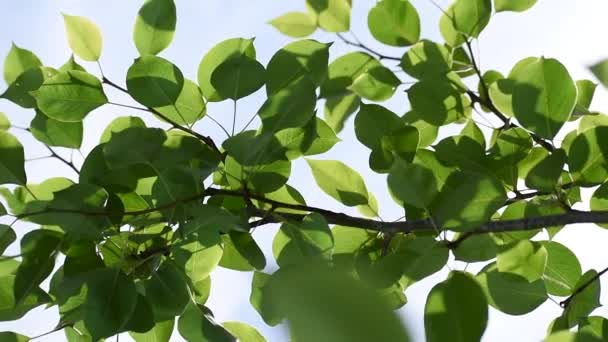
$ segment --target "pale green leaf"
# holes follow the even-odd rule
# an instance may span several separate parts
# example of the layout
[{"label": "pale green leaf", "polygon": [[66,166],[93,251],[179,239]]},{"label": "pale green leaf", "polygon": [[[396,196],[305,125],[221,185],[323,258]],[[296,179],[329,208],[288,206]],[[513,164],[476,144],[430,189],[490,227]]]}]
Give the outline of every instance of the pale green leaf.
[{"label": "pale green leaf", "polygon": [[75,54],[84,60],[89,61],[98,61],[101,54],[102,44],[102,38],[101,33],[96,24],[84,17],[68,15],[64,13],[63,15],[69,46]]}]

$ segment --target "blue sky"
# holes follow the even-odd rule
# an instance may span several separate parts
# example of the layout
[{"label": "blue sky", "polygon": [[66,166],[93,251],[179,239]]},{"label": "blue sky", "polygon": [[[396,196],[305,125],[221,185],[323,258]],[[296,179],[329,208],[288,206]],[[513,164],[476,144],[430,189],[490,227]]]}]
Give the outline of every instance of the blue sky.
[{"label": "blue sky", "polygon": [[[494,17],[475,46],[482,68],[508,72],[513,64],[525,57],[542,55],[557,58],[567,66],[575,79],[591,77],[585,67],[608,54],[604,16],[608,11],[608,3],[604,0],[540,0],[533,9],[523,14],[499,14]],[[126,71],[138,54],[132,41],[132,29],[137,11],[143,1],[20,0],[5,2],[0,13],[0,57],[6,56],[12,42],[35,52],[47,66],[60,66],[70,55],[60,12],[85,16],[96,22],[103,32],[104,46],[100,62],[107,77],[123,85]],[[177,0],[178,18],[177,31],[172,45],[160,55],[177,64],[187,78],[195,80],[197,67],[204,53],[221,40],[234,37],[254,37],[258,58],[265,65],[275,52],[290,40],[265,23],[269,20],[288,11],[302,9],[304,0]],[[283,329],[267,327],[249,305],[250,278],[248,274],[220,269],[212,275],[212,296],[208,305],[214,312],[218,321],[239,320],[255,325],[270,341],[287,341]],[[356,141],[351,120],[340,135],[342,141],[333,150],[319,158],[343,160],[362,174],[368,187],[378,198],[384,220],[395,219],[403,214],[389,197],[385,177],[371,172],[368,167],[368,150]],[[526,317],[507,316],[492,310],[484,341],[537,341],[541,339],[549,322],[561,312],[554,303],[548,302]],[[608,239],[608,232],[590,225],[573,225],[558,235],[557,240],[567,245],[580,257],[584,269],[605,267],[605,244]],[[423,311],[426,295],[433,285],[446,277],[447,269],[409,288],[406,293],[409,303],[399,312],[408,324],[415,342],[424,340]],[[97,142],[103,128],[116,116],[140,114],[151,126],[160,124],[145,113],[137,113],[120,107],[104,106],[88,116],[85,122],[85,139],[82,150],[85,155]],[[302,160],[293,164],[290,184],[300,190],[310,204],[355,214],[315,188],[310,171]],[[0,322],[0,330],[14,330],[31,336],[53,329],[58,317],[56,309],[43,310],[38,308],[18,322]],[[383,46],[373,42],[366,25],[366,14],[375,1],[354,0],[352,29],[361,40],[390,55],[401,56],[403,50]],[[411,0],[419,11],[423,23],[422,37],[440,41],[437,22],[441,12],[428,0]],[[27,163],[29,181],[36,183],[53,176],[75,176],[68,168],[52,160]],[[237,128],[242,127],[255,112],[263,100],[262,91],[239,102]],[[6,113],[15,125],[28,126],[34,113],[0,100],[0,111]],[[208,106],[208,113],[226,126],[230,126],[232,117],[231,103],[215,103]],[[47,154],[32,138],[22,132],[13,131],[25,146],[28,158]],[[268,252],[277,227],[268,226],[257,230],[254,237]],[[210,120],[204,119],[195,126],[196,130],[221,141],[225,136]],[[408,110],[405,93],[399,92],[386,105],[400,115]],[[599,89],[592,107],[599,110],[608,106],[606,92]],[[332,59],[351,49],[338,41],[331,47]],[[123,95],[108,89],[108,96],[115,102],[130,103]],[[336,41],[335,36],[318,32],[312,37],[323,42]],[[47,336],[43,341],[64,341],[63,333]],[[98,74],[96,64],[82,62],[89,71]],[[32,227],[18,224],[17,229],[20,236]],[[450,262],[449,267],[462,269],[463,265]],[[436,3],[445,8],[450,1],[443,0]],[[598,313],[606,315],[608,310],[598,308]],[[65,157],[71,154],[67,151],[58,149]],[[76,155],[74,160],[79,164],[83,158]],[[8,253],[18,252],[14,244]],[[269,261],[269,271],[276,267]],[[176,331],[174,341],[181,341]]]}]

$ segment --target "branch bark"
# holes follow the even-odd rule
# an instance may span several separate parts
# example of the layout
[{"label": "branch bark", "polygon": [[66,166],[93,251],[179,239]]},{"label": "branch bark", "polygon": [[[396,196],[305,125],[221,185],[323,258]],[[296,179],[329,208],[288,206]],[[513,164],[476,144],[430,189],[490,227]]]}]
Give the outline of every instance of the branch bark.
[{"label": "branch bark", "polygon": [[[385,233],[406,233],[436,231],[432,218],[406,221],[388,222],[353,216],[316,207],[297,204],[286,203],[266,198],[262,195],[250,194],[235,190],[212,188],[207,188],[202,194],[198,194],[159,206],[143,210],[118,213],[103,211],[85,211],[74,209],[47,208],[39,211],[14,215],[18,220],[33,216],[51,213],[68,213],[78,215],[107,217],[106,216],[126,215],[133,216],[142,215],[171,208],[180,204],[202,199],[213,196],[225,196],[238,197],[248,200],[254,200],[269,204],[275,209],[267,210],[255,207],[249,207],[249,217],[261,217],[262,219],[251,223],[255,227],[270,223],[279,223],[286,219],[298,221],[303,219],[306,214],[315,212],[322,215],[329,224],[335,224]],[[565,213],[508,220],[490,221],[483,224],[466,230],[466,236],[489,233],[523,231],[553,226],[581,223],[608,223],[608,211],[584,211],[572,210]],[[280,209],[288,209],[302,211],[302,213],[289,213],[281,212]],[[449,231],[450,227],[438,227]]]}]

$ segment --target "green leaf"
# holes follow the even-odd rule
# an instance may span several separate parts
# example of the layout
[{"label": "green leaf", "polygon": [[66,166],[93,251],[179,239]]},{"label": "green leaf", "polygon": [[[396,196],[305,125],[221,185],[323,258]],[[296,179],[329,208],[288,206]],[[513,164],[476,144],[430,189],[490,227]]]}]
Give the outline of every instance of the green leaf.
[{"label": "green leaf", "polygon": [[274,274],[264,289],[264,306],[272,308],[284,314],[288,320],[292,339],[302,341],[332,341],[336,342],[357,341],[408,341],[409,339],[398,317],[390,308],[387,302],[364,284],[340,269],[330,269],[318,264],[306,264],[301,266],[289,268],[282,268]]},{"label": "green leaf", "polygon": [[11,244],[16,240],[16,234],[13,229],[9,226],[2,224],[0,224],[0,254],[3,254],[7,247]]},{"label": "green leaf", "polygon": [[26,342],[30,341],[30,338],[24,335],[12,332],[8,332],[4,331],[5,332],[0,332],[0,340],[8,342]]},{"label": "green leaf", "polygon": [[547,260],[543,277],[548,293],[557,296],[568,296],[572,294],[575,288],[576,283],[582,274],[581,266],[575,254],[565,246],[555,241],[546,241],[542,243],[547,252]]},{"label": "green leaf", "polygon": [[11,126],[11,124],[9,120],[4,113],[0,112],[0,130],[8,130]]},{"label": "green leaf", "polygon": [[540,243],[527,240],[520,240],[501,246],[496,262],[499,272],[507,272],[519,275],[525,278],[530,282],[540,279],[545,272],[548,253],[546,248]]},{"label": "green leaf", "polygon": [[328,98],[325,103],[324,110],[324,117],[329,126],[338,134],[343,129],[345,121],[359,108],[361,98],[353,93],[341,96]]},{"label": "green leaf", "polygon": [[367,71],[371,69],[382,65],[377,59],[363,52],[352,52],[335,59],[329,66],[327,79],[321,84],[320,97],[325,98],[330,98],[336,96],[340,96],[347,95],[351,93],[348,89],[356,78]]},{"label": "green leaf", "polygon": [[227,60],[233,58],[246,58],[255,59],[256,55],[255,49],[253,43],[253,39],[234,38],[223,41],[216,45],[204,56],[199,65],[198,72],[198,83],[207,101],[213,102],[224,101],[226,97],[221,96],[215,87],[212,82],[212,76],[215,70],[223,63]]},{"label": "green leaf", "polygon": [[[444,46],[428,40],[422,40],[410,48],[402,57],[400,65],[405,72],[411,76],[418,79],[431,79],[446,75],[452,69],[452,58],[447,48]],[[398,1],[402,3],[409,3],[400,0]]]},{"label": "green leaf", "polygon": [[129,320],[136,307],[138,296],[133,281],[118,269],[103,268],[90,271],[80,276],[65,278],[61,285],[58,296],[58,300],[60,304],[60,312],[62,319],[68,321],[77,317],[84,321],[84,325],[94,341],[114,335],[122,330]]},{"label": "green leaf", "polygon": [[368,204],[368,192],[364,182],[360,175],[355,171],[340,161],[326,160],[314,160],[308,159],[307,161],[312,171],[316,182],[323,191],[346,206],[353,206]]},{"label": "green leaf", "polygon": [[400,118],[407,125],[411,126],[416,127],[419,133],[419,139],[418,148],[422,148],[426,147],[430,145],[436,140],[438,133],[439,127],[431,124],[423,120],[417,112],[413,111],[410,111]]},{"label": "green leaf", "polygon": [[0,184],[16,184],[25,185],[27,182],[24,167],[24,151],[22,146],[18,140],[11,134],[5,131],[0,131]]},{"label": "green leaf", "polygon": [[361,74],[355,79],[350,87],[350,89],[358,95],[369,100],[378,102],[387,100],[391,98],[399,85],[401,84],[401,80],[395,76],[395,74],[389,69],[383,66],[382,66],[372,68]]},{"label": "green leaf", "polygon": [[316,24],[315,19],[308,14],[303,12],[288,12],[270,21],[269,23],[282,33],[293,38],[299,38],[308,36],[316,30]]},{"label": "green leaf", "polygon": [[[493,238],[486,234],[482,234],[478,235],[474,235],[467,238],[458,243],[457,248],[452,250],[456,260],[467,262],[474,262],[487,261],[495,258],[498,252],[498,248],[497,244]],[[460,234],[454,237],[453,241],[457,241],[458,238],[462,236]]]},{"label": "green leaf", "polygon": [[337,143],[341,141],[336,135],[334,131],[326,122],[319,118],[315,116],[315,124],[316,136],[309,147],[304,151],[304,155],[313,155],[320,154],[324,153],[328,151]]},{"label": "green leaf", "polygon": [[564,314],[567,318],[569,326],[573,326],[578,323],[579,319],[586,317],[597,308],[601,306],[600,302],[601,284],[599,280],[597,271],[593,270],[589,270],[581,276],[574,287],[578,292],[578,289],[587,284],[591,279],[596,279],[586,286],[585,289],[577,293],[568,304],[565,310]]},{"label": "green leaf", "polygon": [[236,342],[236,338],[215,321],[212,314],[204,307],[201,308],[190,302],[178,320],[178,330],[181,336],[185,338],[187,341],[208,342]]},{"label": "green leaf", "polygon": [[[149,164],[157,158],[164,142],[167,138],[166,134],[162,129],[132,126],[112,134],[108,143],[104,145],[103,150],[105,158],[110,168],[119,168],[136,164]],[[129,146],[129,150],[125,150],[124,146]]]},{"label": "green leaf", "polygon": [[73,53],[65,64],[64,62],[64,64],[57,70],[61,72],[75,71],[79,71],[86,72],[86,70],[74,60],[74,58]]},{"label": "green leaf", "polygon": [[608,153],[608,142],[604,140],[608,137],[608,126],[601,126],[589,129],[577,135],[571,145],[568,151],[568,165],[574,182],[583,186],[591,186],[603,183],[608,177],[607,159]]},{"label": "green leaf", "polygon": [[310,11],[316,14],[319,27],[328,32],[344,32],[350,29],[351,0],[306,0],[306,4]]},{"label": "green leaf", "polygon": [[142,282],[145,289],[146,296],[153,310],[155,321],[158,322],[169,320],[173,320],[175,316],[180,315],[190,300],[190,295],[188,290],[188,286],[184,278],[183,273],[168,261],[165,261],[152,275],[149,279]]},{"label": "green leaf", "polygon": [[420,19],[418,13],[415,8],[409,1],[395,0],[382,0],[375,5],[369,12],[368,17],[368,26],[372,35],[379,41],[385,44],[393,46],[408,46],[418,42],[420,35]]},{"label": "green leaf", "polygon": [[575,84],[565,67],[558,61],[554,59],[547,59],[543,57],[527,64],[508,77],[516,82],[513,91],[512,99],[514,115],[523,126],[544,138],[551,139],[555,136],[564,123],[568,120],[576,103],[577,93]]},{"label": "green leaf", "polygon": [[198,229],[197,233],[190,234],[188,239],[174,247],[172,251],[176,264],[183,268],[186,274],[192,282],[197,282],[203,280],[208,277],[211,272],[218,264],[222,257],[222,252],[221,239],[217,230],[206,229],[208,230]]},{"label": "green leaf", "polygon": [[578,117],[582,115],[586,115],[591,114],[589,110],[591,104],[596,90],[597,84],[589,80],[584,79],[576,81],[577,93],[577,100],[576,104],[571,120]]},{"label": "green leaf", "polygon": [[283,129],[288,128],[300,127],[307,123],[315,114],[316,95],[313,83],[307,78],[300,78],[297,82],[292,84],[288,87],[282,89],[272,95],[271,94],[258,111],[258,114],[262,121],[262,132],[276,132]]},{"label": "green leaf", "polygon": [[36,115],[30,124],[30,131],[35,138],[41,142],[49,146],[57,146],[78,149],[81,145],[83,137],[83,126],[82,122],[66,122],[60,121],[50,118],[40,111],[36,111]]},{"label": "green leaf", "polygon": [[493,214],[503,205],[507,198],[505,191],[501,183],[494,178],[484,174],[466,171],[459,171],[450,175],[441,189],[430,205],[430,210],[436,221],[439,227],[443,227],[455,231],[466,231],[475,229],[478,226],[488,221]]},{"label": "green leaf", "polygon": [[539,158],[534,164],[528,166],[529,170],[526,175],[525,179],[526,185],[530,188],[549,192],[553,190],[557,184],[558,180],[561,176],[562,170],[567,158],[566,154],[563,149],[558,149],[549,154],[547,153],[543,158]]},{"label": "green leaf", "polygon": [[420,236],[413,239],[401,239],[397,241],[396,254],[402,256],[401,261],[403,269],[403,275],[400,282],[405,288],[443,269],[448,261],[449,255],[449,251],[444,245],[437,241],[433,237],[427,236]]},{"label": "green leaf", "polygon": [[35,68],[29,69],[20,75],[16,79],[1,96],[1,97],[10,101],[24,108],[36,108],[36,100],[31,92],[36,91],[46,81],[56,75],[58,71],[52,68],[46,67],[41,67],[39,68]]},{"label": "green leaf", "polygon": [[289,223],[284,223],[275,236],[272,246],[272,250],[278,265],[282,267],[293,264],[297,264],[318,258],[323,259],[329,259],[331,255],[334,243],[332,234],[324,218],[320,214],[313,213],[304,217],[301,224]]},{"label": "green leaf", "polygon": [[441,126],[469,116],[471,110],[469,98],[460,92],[451,84],[447,81],[439,80],[425,80],[415,83],[408,91],[408,97],[412,110],[418,113],[421,119],[435,126]]},{"label": "green leaf", "polygon": [[157,322],[154,327],[150,330],[144,333],[129,332],[129,335],[137,342],[168,342],[171,336],[174,329],[174,319],[170,319],[165,321]]},{"label": "green leaf", "polygon": [[550,335],[543,341],[548,342],[600,342],[601,340],[588,333],[584,332],[560,331]]},{"label": "green leaf", "polygon": [[605,60],[600,61],[589,67],[591,71],[596,77],[604,87],[608,87],[608,59],[603,59]]},{"label": "green leaf", "polygon": [[268,64],[266,72],[266,89],[268,97],[295,84],[302,82],[302,77],[310,80],[315,86],[320,84],[326,78],[328,69],[329,48],[330,44],[321,43],[315,40],[307,39],[293,42],[285,46],[275,53]]},{"label": "green leaf", "polygon": [[422,209],[426,209],[438,193],[438,182],[432,170],[428,168],[424,165],[416,161],[412,163],[408,164],[400,162],[394,164],[388,176],[388,185],[389,189],[394,196],[402,202]]},{"label": "green leaf", "polygon": [[40,110],[46,115],[51,118],[59,121],[70,122],[75,122],[82,121],[88,113],[102,105],[106,104],[108,100],[104,92],[100,81],[94,76],[85,72],[77,71],[68,71],[58,73],[49,79],[45,80],[38,90],[32,93]]},{"label": "green leaf", "polygon": [[266,339],[253,327],[245,323],[233,321],[229,321],[227,322],[223,322],[222,324],[225,329],[233,335],[241,342],[266,342]]},{"label": "green leaf", "polygon": [[489,304],[502,312],[512,315],[522,315],[533,311],[547,300],[548,296],[543,281],[539,279],[530,282],[525,278],[515,274],[502,272],[498,271],[495,263],[485,267],[476,277],[476,279],[484,290]]},{"label": "green leaf", "polygon": [[226,268],[241,271],[251,271],[255,269],[262,270],[266,265],[265,256],[251,234],[237,231],[232,231],[227,234],[222,235],[223,251],[219,265]]},{"label": "green leaf", "polygon": [[119,117],[113,120],[104,130],[101,135],[100,140],[100,144],[110,141],[113,135],[131,127],[146,127],[145,123],[141,118],[134,116],[126,116],[122,117]]},{"label": "green leaf", "polygon": [[[608,183],[606,182],[600,185],[595,191],[592,196],[589,203],[590,205],[590,209],[594,211],[599,211],[608,210]],[[599,226],[603,228],[608,228],[608,224],[599,224],[595,223]]]},{"label": "green leaf", "polygon": [[361,104],[360,109],[355,118],[355,133],[358,140],[363,144],[372,150],[376,150],[382,148],[382,138],[399,127],[404,127],[400,119],[396,114],[382,106],[374,104]]},{"label": "green leaf", "polygon": [[42,63],[34,53],[26,49],[21,48],[13,42],[4,63],[4,79],[8,85],[12,84],[21,74],[30,69],[42,66]]},{"label": "green leaf", "polygon": [[89,61],[98,61],[101,54],[102,44],[102,38],[100,30],[93,22],[86,18],[78,16],[73,16],[63,13],[64,22],[66,30],[69,46],[75,54],[84,60]]},{"label": "green leaf", "polygon": [[496,12],[508,11],[521,12],[525,11],[532,7],[538,0],[494,0]]},{"label": "green leaf", "polygon": [[203,118],[206,112],[206,105],[204,101],[199,87],[193,82],[187,79],[184,79],[183,87],[178,97],[173,104],[154,108],[166,117],[181,125],[187,125],[192,124]]},{"label": "green leaf", "polygon": [[167,60],[160,57],[149,55],[138,57],[128,70],[126,84],[130,95],[138,102],[147,107],[161,107],[175,104],[182,91],[184,84],[184,78],[180,70],[173,64]]},{"label": "green leaf", "polygon": [[36,307],[52,301],[48,294],[38,287],[33,288],[27,297],[21,300],[19,306],[14,294],[16,275],[4,275],[0,277],[0,321],[9,321],[16,320],[24,316],[27,312]]},{"label": "green leaf", "polygon": [[605,340],[608,336],[608,319],[598,316],[591,316],[581,319],[579,322],[579,332],[588,333],[597,337]]},{"label": "green leaf", "polygon": [[34,291],[35,291],[40,283],[47,278],[52,271],[55,265],[55,257],[62,241],[62,234],[51,230],[39,229],[28,233],[20,240],[21,248],[21,255],[23,255],[22,261],[16,273],[14,294],[16,302],[16,306],[20,306],[23,301]]},{"label": "green leaf", "polygon": [[236,100],[249,95],[253,93],[263,86],[265,81],[265,69],[258,61],[243,54],[228,58],[216,67],[211,76],[211,83],[221,98],[230,99]]},{"label": "green leaf", "polygon": [[176,24],[176,8],[173,0],[150,0],[145,2],[143,6],[139,10],[134,29],[133,38],[140,55],[155,55],[168,47],[172,40],[174,35]]},{"label": "green leaf", "polygon": [[[456,0],[444,13],[443,17],[448,19],[441,19],[440,28],[445,40],[452,46],[456,46],[461,44],[451,44],[455,39],[450,39],[450,30],[457,32],[457,34],[475,38],[478,37],[481,32],[489,22],[492,12],[492,4],[491,0]],[[459,37],[457,40],[464,39]]]},{"label": "green leaf", "polygon": [[251,286],[251,292],[249,300],[252,306],[260,315],[266,324],[270,326],[274,326],[280,323],[283,319],[283,315],[273,308],[262,304],[270,299],[264,298],[272,294],[265,291],[265,288],[271,277],[271,275],[262,272],[254,271]]},{"label": "green leaf", "polygon": [[428,295],[425,307],[425,329],[427,342],[444,341],[464,342],[480,340],[487,325],[488,315],[487,301],[479,284],[469,274],[462,272],[451,272],[449,278],[445,281],[435,285]]}]

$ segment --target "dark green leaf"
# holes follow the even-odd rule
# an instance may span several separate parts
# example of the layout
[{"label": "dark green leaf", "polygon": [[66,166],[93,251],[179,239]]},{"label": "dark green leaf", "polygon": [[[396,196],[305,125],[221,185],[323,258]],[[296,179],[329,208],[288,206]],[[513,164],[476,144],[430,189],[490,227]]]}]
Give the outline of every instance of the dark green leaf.
[{"label": "dark green leaf", "polygon": [[263,86],[265,81],[265,69],[258,61],[243,54],[228,58],[216,67],[211,76],[211,83],[221,98],[237,100],[253,93]]},{"label": "dark green leaf", "polygon": [[255,269],[262,270],[266,265],[266,261],[263,253],[256,242],[253,238],[250,233],[232,231],[227,234],[222,235],[223,251],[221,260],[219,261],[219,265],[226,268],[242,271],[251,271]]},{"label": "dark green leaf", "polygon": [[452,272],[447,280],[434,286],[428,295],[425,307],[425,329],[427,341],[431,342],[448,341],[460,342],[479,341],[482,336],[487,325],[488,315],[488,303],[482,290],[477,281],[467,273],[459,272]]},{"label": "dark green leaf", "polygon": [[220,95],[212,83],[212,75],[219,65],[232,58],[246,58],[255,59],[256,55],[255,49],[253,43],[253,39],[233,38],[221,42],[213,47],[204,57],[199,64],[198,73],[198,83],[206,99],[211,102],[215,102],[227,99]]},{"label": "dark green leaf", "polygon": [[546,301],[548,297],[543,281],[539,279],[530,282],[525,278],[515,274],[502,272],[497,271],[496,264],[491,264],[483,269],[476,277],[476,279],[484,290],[489,304],[502,312],[512,315],[522,315],[531,312]]},{"label": "dark green leaf", "polygon": [[173,0],[150,0],[145,2],[143,6],[139,10],[134,29],[133,37],[137,49],[142,56],[148,54],[155,55],[167,48],[172,41],[176,25],[176,8]]},{"label": "dark green leaf", "polygon": [[170,320],[158,322],[155,325],[152,329],[144,333],[138,333],[130,332],[129,335],[137,342],[168,342],[172,334],[174,327],[174,319],[170,319]]},{"label": "dark green leaf", "polygon": [[[422,40],[410,48],[403,56],[400,64],[403,70],[409,75],[418,79],[428,79],[437,78],[445,75],[451,70],[452,62],[452,58],[447,48],[444,46],[428,40]],[[399,2],[408,3],[403,1],[399,0]]]},{"label": "dark green leaf", "polygon": [[160,57],[150,55],[146,55],[136,59],[127,72],[127,80],[126,82],[129,93],[136,101],[147,107],[161,107],[175,104],[182,91],[184,84],[184,78],[180,70],[173,64],[167,60]]},{"label": "dark green leaf", "polygon": [[178,320],[178,331],[182,337],[191,342],[236,342],[236,338],[215,321],[212,314],[204,307],[201,308],[190,302]]},{"label": "dark green leaf", "polygon": [[11,134],[5,131],[0,131],[0,184],[16,184],[25,185],[27,181],[24,166],[24,151],[22,146],[18,140]]}]

